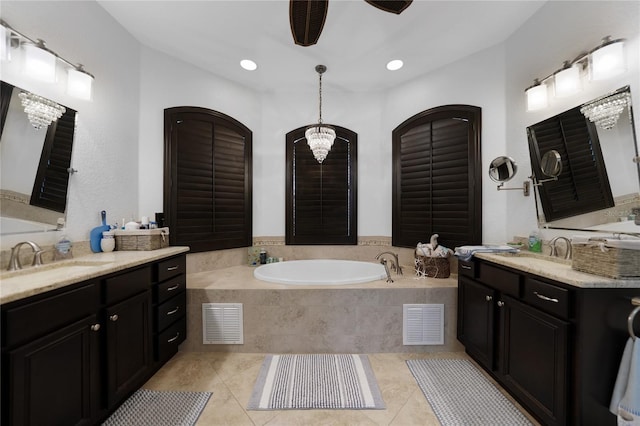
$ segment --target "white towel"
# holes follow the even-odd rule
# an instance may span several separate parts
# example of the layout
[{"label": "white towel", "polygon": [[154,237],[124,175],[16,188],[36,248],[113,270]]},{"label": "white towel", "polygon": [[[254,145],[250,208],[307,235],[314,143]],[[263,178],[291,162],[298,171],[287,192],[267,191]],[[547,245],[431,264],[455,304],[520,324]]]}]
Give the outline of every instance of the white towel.
[{"label": "white towel", "polygon": [[629,338],[625,347],[619,369],[609,409],[614,414],[618,416],[618,426],[636,426],[640,425],[640,339],[635,339]]}]

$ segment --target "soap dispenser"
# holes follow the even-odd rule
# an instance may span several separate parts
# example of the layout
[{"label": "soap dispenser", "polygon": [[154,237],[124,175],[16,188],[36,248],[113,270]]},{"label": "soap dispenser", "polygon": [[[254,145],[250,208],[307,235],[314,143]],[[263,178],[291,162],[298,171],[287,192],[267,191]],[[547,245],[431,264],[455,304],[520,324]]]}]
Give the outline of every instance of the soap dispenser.
[{"label": "soap dispenser", "polygon": [[528,241],[529,245],[529,251],[539,253],[542,251],[542,243],[541,239],[540,234],[538,230],[534,230],[530,233]]}]

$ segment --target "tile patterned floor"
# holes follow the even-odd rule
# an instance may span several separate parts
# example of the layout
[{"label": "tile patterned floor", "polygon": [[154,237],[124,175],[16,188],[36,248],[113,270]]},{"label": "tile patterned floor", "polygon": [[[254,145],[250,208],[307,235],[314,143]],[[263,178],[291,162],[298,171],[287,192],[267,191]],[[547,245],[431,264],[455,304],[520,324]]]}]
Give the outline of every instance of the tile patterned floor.
[{"label": "tile patterned floor", "polygon": [[369,358],[387,407],[385,410],[295,410],[273,411],[250,411],[245,409],[265,354],[240,353],[180,352],[173,358],[145,384],[144,388],[156,390],[207,391],[214,392],[197,424],[198,426],[219,425],[381,425],[407,426],[414,425],[428,426],[440,424],[405,363],[409,359],[436,357],[452,357],[469,359],[464,352],[449,352],[410,354],[369,354]]}]

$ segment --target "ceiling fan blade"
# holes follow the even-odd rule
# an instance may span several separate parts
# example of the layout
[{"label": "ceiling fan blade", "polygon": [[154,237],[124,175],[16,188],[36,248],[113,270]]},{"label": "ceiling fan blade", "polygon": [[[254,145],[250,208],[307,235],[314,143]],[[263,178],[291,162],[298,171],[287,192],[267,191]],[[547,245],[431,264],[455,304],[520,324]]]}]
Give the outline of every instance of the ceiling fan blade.
[{"label": "ceiling fan blade", "polygon": [[310,46],[316,44],[322,31],[326,18],[328,7],[328,0],[290,0],[290,5],[289,12],[291,29],[295,44],[303,46]]},{"label": "ceiling fan blade", "polygon": [[399,14],[407,8],[412,2],[412,0],[364,0],[369,4],[379,9],[392,13]]}]

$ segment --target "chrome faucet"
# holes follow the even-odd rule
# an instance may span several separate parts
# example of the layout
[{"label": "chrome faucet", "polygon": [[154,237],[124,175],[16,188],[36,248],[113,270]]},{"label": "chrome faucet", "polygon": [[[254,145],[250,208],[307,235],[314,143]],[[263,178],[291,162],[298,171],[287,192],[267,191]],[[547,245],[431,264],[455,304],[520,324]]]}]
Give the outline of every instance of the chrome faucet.
[{"label": "chrome faucet", "polygon": [[383,255],[387,254],[392,256],[391,265],[391,269],[396,271],[397,275],[403,275],[402,269],[399,262],[398,254],[387,251],[379,253],[376,257],[375,256],[376,260],[380,260],[380,262],[385,268],[387,276],[387,282],[393,282],[388,267],[387,263],[387,259]]},{"label": "chrome faucet", "polygon": [[42,260],[41,255],[43,251],[38,244],[30,241],[25,241],[17,244],[11,249],[11,254],[9,264],[7,270],[12,271],[22,269],[21,263],[19,259],[19,254],[20,250],[23,245],[29,245],[33,249],[34,255],[32,266],[38,266],[42,265]]},{"label": "chrome faucet", "polygon": [[551,257],[556,256],[558,255],[558,251],[556,245],[557,241],[560,240],[564,240],[566,246],[565,259],[571,259],[572,253],[572,249],[570,240],[565,237],[561,236],[557,236],[552,239],[549,244],[550,244],[551,249],[550,254]]}]

